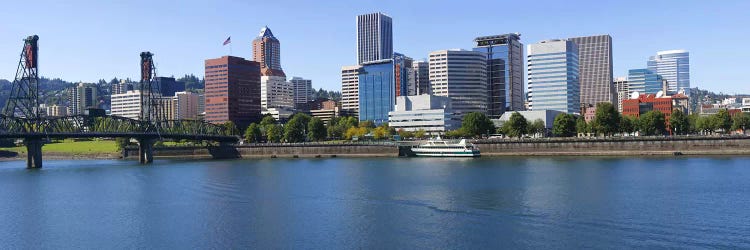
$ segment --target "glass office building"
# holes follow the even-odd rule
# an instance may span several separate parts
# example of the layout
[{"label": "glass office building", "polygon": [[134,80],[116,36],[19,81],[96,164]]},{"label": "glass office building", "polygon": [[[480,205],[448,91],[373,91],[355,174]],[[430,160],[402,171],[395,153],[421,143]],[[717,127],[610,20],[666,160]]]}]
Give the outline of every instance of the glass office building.
[{"label": "glass office building", "polygon": [[507,34],[491,36],[479,37],[475,39],[476,45],[473,51],[484,52],[487,57],[487,77],[489,92],[488,106],[487,114],[492,118],[497,118],[501,117],[503,113],[510,110],[515,111],[519,111],[524,110],[523,75],[523,45],[520,41],[520,34],[515,33],[513,34]]},{"label": "glass office building", "polygon": [[377,125],[388,121],[388,113],[394,110],[396,92],[396,88],[394,70],[394,64],[393,60],[382,60],[363,64],[358,73],[359,85],[359,120],[363,121],[367,120],[372,121]]},{"label": "glass office building", "polygon": [[668,51],[663,51],[657,52],[657,55],[649,58],[647,65],[648,65],[648,69],[657,74],[662,76],[667,82],[667,94],[674,94],[684,89],[687,96],[690,86],[689,52],[684,50],[670,50]]},{"label": "glass office building", "polygon": [[663,77],[648,69],[631,69],[629,71],[627,83],[628,83],[628,90],[629,94],[635,91],[639,92],[641,94],[655,94],[662,90],[662,78]]},{"label": "glass office building", "polygon": [[531,110],[555,110],[568,113],[580,113],[580,89],[578,55],[577,45],[573,41],[555,39],[529,45],[528,50],[528,72],[529,106]]}]

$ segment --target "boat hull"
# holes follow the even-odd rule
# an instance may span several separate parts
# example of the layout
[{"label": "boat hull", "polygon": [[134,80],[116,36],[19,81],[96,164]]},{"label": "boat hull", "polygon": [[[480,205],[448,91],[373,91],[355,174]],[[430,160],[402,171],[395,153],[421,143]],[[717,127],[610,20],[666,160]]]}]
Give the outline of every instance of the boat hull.
[{"label": "boat hull", "polygon": [[418,157],[480,157],[480,153],[478,151],[464,152],[421,152],[413,151],[414,155]]}]

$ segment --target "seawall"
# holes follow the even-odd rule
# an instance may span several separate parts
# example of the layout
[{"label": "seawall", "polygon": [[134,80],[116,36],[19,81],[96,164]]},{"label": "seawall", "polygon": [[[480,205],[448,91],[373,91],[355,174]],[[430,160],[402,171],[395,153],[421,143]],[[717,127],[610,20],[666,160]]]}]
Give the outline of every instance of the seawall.
[{"label": "seawall", "polygon": [[538,156],[606,156],[639,155],[750,155],[750,137],[631,137],[609,138],[561,138],[509,140],[479,140],[473,142],[480,148],[482,156],[509,156],[513,155]]},{"label": "seawall", "polygon": [[[156,148],[154,152],[156,157],[165,158],[182,158],[186,157],[195,158],[307,158],[359,157],[398,157],[398,148],[392,144],[374,144],[352,143],[301,143],[299,144],[253,144],[230,147],[168,147]],[[138,153],[136,149],[127,149],[128,157],[136,157]]]}]

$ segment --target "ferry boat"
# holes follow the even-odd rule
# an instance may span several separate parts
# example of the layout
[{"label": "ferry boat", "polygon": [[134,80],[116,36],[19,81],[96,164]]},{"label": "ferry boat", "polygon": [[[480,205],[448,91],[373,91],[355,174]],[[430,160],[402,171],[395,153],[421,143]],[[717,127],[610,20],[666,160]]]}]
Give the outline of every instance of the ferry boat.
[{"label": "ferry boat", "polygon": [[458,143],[449,143],[443,140],[438,136],[435,140],[430,140],[426,143],[411,147],[412,152],[417,156],[438,157],[476,157],[480,156],[479,148],[470,143],[467,143],[465,139],[463,139]]}]

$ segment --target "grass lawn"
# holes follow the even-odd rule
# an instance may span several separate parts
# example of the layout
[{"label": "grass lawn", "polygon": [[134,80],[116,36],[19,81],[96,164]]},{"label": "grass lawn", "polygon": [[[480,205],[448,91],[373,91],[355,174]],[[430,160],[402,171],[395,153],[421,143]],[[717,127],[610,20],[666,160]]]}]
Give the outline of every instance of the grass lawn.
[{"label": "grass lawn", "polygon": [[[43,152],[53,152],[77,154],[96,153],[117,153],[118,151],[115,141],[66,141],[64,142],[44,144],[42,148]],[[26,153],[26,147],[22,146],[20,147],[4,148],[0,148],[0,150],[3,150],[21,153]]]}]

